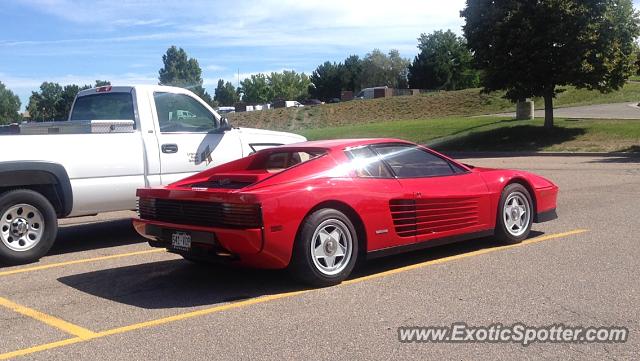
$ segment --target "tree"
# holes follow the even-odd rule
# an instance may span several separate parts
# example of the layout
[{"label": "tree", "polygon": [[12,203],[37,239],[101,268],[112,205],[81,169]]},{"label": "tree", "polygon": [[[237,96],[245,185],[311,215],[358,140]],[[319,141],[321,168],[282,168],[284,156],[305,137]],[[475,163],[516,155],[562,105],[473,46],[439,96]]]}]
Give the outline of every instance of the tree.
[{"label": "tree", "polygon": [[71,109],[75,97],[80,90],[88,89],[91,86],[83,86],[82,88],[74,84],[63,86],[59,100],[56,104],[56,116],[53,118],[60,119],[66,119]]},{"label": "tree", "polygon": [[254,74],[240,82],[240,91],[243,95],[242,100],[249,103],[265,103],[271,101],[273,98],[272,88],[269,86],[267,76],[261,73],[259,74]]},{"label": "tree", "polygon": [[356,92],[360,91],[361,87],[362,67],[362,61],[358,55],[351,55],[345,59],[341,66],[342,70],[342,83],[341,90],[350,90]]},{"label": "tree", "polygon": [[310,89],[310,92],[313,97],[326,101],[340,96],[341,90],[344,90],[344,74],[342,64],[332,63],[328,61],[318,66],[312,73],[310,79],[312,85]]},{"label": "tree", "polygon": [[[55,120],[65,120],[67,119],[74,100],[79,91],[92,88],[91,84],[80,86],[73,84],[66,85],[63,87],[57,83],[49,82],[43,82],[40,87],[40,92],[32,92],[27,106],[31,119],[36,121]],[[110,85],[110,81],[96,80],[95,87]]]},{"label": "tree", "polygon": [[362,62],[361,83],[361,88],[380,86],[388,86],[393,88],[406,87],[407,83],[406,79],[409,60],[402,58],[397,50],[391,50],[387,55],[378,49],[375,49],[366,55]]},{"label": "tree", "polygon": [[473,67],[473,57],[467,46],[465,38],[458,36],[450,30],[445,32],[440,30],[429,34],[422,34],[418,39],[419,54],[414,58],[413,62],[409,67],[409,73],[408,78],[410,87],[420,89],[436,89],[455,90],[475,87],[479,86],[479,74]]},{"label": "tree", "polygon": [[172,45],[162,57],[164,65],[159,71],[159,84],[187,88],[199,96],[209,104],[213,104],[211,97],[206,91],[203,86],[202,71],[197,60],[193,58],[189,58],[186,52],[181,48]]},{"label": "tree", "polygon": [[310,92],[313,97],[327,101],[331,99],[340,97],[342,89],[357,92],[361,89],[362,67],[362,60],[356,55],[351,55],[345,59],[343,63],[329,62],[328,61],[320,65],[315,69],[310,78],[311,83]]},{"label": "tree", "polygon": [[281,73],[273,72],[268,76],[268,84],[271,89],[272,99],[280,99],[289,100],[293,99],[302,100],[308,97],[308,93],[311,82],[306,74],[302,73],[298,73],[294,71],[285,70]]},{"label": "tree", "polygon": [[223,79],[219,79],[215,91],[214,95],[214,99],[219,105],[224,106],[232,106],[239,101],[239,95],[237,91],[231,82],[227,82],[225,83]]},{"label": "tree", "polygon": [[17,121],[21,118],[19,112],[21,104],[19,97],[10,90],[0,81],[0,124],[9,124]]},{"label": "tree", "polygon": [[61,120],[65,117],[58,112],[60,107],[59,103],[62,99],[63,88],[58,83],[48,82],[43,82],[40,87],[40,92],[33,92],[29,99],[27,109],[30,114],[31,119],[38,121],[46,121]]},{"label": "tree", "polygon": [[467,20],[463,29],[469,45],[483,74],[484,91],[506,90],[505,97],[513,101],[535,96],[543,96],[545,103],[545,127],[553,128],[553,100],[563,86],[572,85],[577,87],[607,92],[621,88],[634,70],[633,58],[634,40],[639,34],[638,19],[630,0],[541,0],[537,1],[519,0],[502,1],[480,0],[468,0],[466,8],[460,14]]}]

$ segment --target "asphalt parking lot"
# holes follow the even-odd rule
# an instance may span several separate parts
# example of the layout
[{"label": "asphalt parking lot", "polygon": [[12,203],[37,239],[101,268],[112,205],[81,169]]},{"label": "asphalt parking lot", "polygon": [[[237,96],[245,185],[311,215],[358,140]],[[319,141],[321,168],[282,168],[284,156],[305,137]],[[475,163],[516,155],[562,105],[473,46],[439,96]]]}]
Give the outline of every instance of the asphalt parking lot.
[{"label": "asphalt parking lot", "polygon": [[[23,357],[42,360],[95,359],[131,360],[142,359],[473,359],[636,359],[640,352],[640,292],[637,206],[640,202],[640,158],[621,156],[595,157],[538,156],[466,159],[467,163],[481,166],[523,168],[553,179],[561,188],[557,221],[535,225],[532,237],[521,245],[505,247],[488,238],[372,261],[363,266],[348,282],[330,288],[306,290],[279,271],[240,270],[195,265],[163,251],[151,248],[134,233],[127,219],[112,219],[128,214],[104,215],[95,219],[66,220],[53,252],[36,264],[0,268],[0,359]],[[478,325],[522,323],[532,325],[624,326],[630,330],[629,342],[621,344],[534,344],[526,347],[516,344],[406,344],[398,342],[398,326],[446,326],[456,322]]]}]

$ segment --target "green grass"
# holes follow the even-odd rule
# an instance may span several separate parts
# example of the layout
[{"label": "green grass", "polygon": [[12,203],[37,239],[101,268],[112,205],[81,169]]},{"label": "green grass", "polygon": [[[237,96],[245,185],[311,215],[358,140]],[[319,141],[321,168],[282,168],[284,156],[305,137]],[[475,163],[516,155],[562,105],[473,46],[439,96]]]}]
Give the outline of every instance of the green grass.
[{"label": "green grass", "polygon": [[[446,91],[422,94],[417,96],[407,96],[345,102],[336,104],[329,104],[300,108],[275,109],[244,113],[229,114],[232,125],[291,131],[304,131],[318,128],[355,125],[390,121],[469,116],[500,113],[515,110],[514,105],[503,98],[502,91],[483,95],[478,88],[458,91]],[[561,107],[622,102],[640,101],[640,83],[630,82],[621,90],[606,94],[602,94],[596,91],[580,90],[570,87],[558,95],[554,103],[555,107]],[[544,102],[540,99],[535,99],[536,108],[544,108]]]},{"label": "green grass", "polygon": [[[573,87],[566,87],[564,92],[558,94],[554,102],[554,107],[562,107],[586,105],[603,104],[629,102],[640,102],[640,83],[633,82],[629,82],[620,90],[604,94],[597,91],[591,91],[583,89],[577,89]],[[536,99],[536,108],[540,109],[544,109],[544,101],[541,99]]]},{"label": "green grass", "polygon": [[497,117],[448,117],[422,120],[405,120],[303,130],[298,132],[311,140],[357,137],[390,137],[404,139],[431,146],[438,150],[455,151],[603,151],[607,152],[630,151],[640,151],[640,120],[578,120],[556,119],[555,128],[550,130],[544,129],[542,119],[531,121],[519,121]]}]

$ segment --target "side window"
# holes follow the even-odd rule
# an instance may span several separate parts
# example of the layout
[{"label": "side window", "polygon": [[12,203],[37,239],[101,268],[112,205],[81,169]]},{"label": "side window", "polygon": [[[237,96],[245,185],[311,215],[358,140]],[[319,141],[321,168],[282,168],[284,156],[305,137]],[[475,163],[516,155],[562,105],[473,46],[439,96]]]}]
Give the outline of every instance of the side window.
[{"label": "side window", "polygon": [[455,167],[446,160],[419,148],[413,146],[399,145],[382,145],[375,148],[381,156],[391,167],[396,175],[400,178],[432,177],[437,176],[446,176],[464,172],[463,170]]},{"label": "side window", "polygon": [[207,132],[216,129],[218,126],[217,121],[212,113],[198,101],[187,95],[161,92],[157,92],[153,94],[161,132],[165,133],[172,132]]},{"label": "side window", "polygon": [[346,152],[350,159],[356,173],[358,177],[375,178],[393,178],[389,171],[385,165],[374,151],[367,147],[361,147],[348,150]]}]

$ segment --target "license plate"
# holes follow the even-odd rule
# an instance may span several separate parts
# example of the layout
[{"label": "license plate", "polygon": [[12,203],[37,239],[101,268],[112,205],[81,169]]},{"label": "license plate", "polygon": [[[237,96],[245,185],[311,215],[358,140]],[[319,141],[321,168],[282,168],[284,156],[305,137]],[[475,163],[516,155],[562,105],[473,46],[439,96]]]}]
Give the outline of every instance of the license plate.
[{"label": "license plate", "polygon": [[191,248],[191,235],[185,232],[173,232],[171,238],[172,247],[178,250],[189,251]]}]

